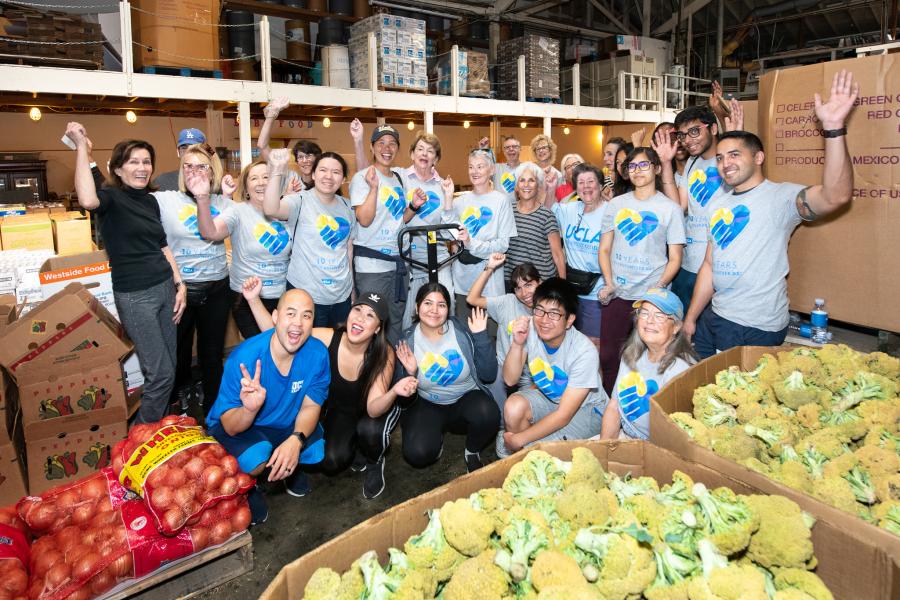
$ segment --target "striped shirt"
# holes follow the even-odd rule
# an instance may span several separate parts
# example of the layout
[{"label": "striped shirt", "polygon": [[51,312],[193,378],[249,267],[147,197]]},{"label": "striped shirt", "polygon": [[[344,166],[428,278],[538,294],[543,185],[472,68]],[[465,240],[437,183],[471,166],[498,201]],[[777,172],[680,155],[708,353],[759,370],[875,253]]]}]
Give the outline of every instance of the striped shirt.
[{"label": "striped shirt", "polygon": [[512,271],[516,266],[528,262],[532,263],[538,270],[542,279],[546,279],[557,276],[557,269],[552,257],[549,240],[549,235],[554,232],[559,233],[558,223],[552,212],[543,206],[528,214],[523,213],[518,210],[518,204],[515,200],[513,204],[514,217],[518,236],[510,238],[504,270],[506,279],[509,279]]}]

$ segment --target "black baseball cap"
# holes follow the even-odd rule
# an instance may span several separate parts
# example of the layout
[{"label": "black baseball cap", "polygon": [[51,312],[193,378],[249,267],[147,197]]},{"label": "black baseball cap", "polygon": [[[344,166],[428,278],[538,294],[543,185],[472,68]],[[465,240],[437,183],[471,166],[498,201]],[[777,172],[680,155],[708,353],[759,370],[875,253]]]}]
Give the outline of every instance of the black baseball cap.
[{"label": "black baseball cap", "polygon": [[389,135],[393,137],[399,145],[400,143],[400,138],[398,130],[389,125],[381,125],[376,127],[371,136],[371,143],[374,144],[377,140],[386,135]]},{"label": "black baseball cap", "polygon": [[387,300],[379,294],[371,292],[361,293],[352,306],[365,305],[371,308],[382,323],[386,321],[389,315],[389,310],[387,304]]}]

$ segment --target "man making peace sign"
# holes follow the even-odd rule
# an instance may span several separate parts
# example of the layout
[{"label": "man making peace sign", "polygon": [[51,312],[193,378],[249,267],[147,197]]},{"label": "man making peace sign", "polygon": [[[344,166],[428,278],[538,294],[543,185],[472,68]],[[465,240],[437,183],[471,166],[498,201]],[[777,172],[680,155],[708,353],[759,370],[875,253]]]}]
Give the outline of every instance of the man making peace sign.
[{"label": "man making peace sign", "polygon": [[[284,480],[289,494],[300,497],[310,492],[308,477],[297,465],[320,463],[324,454],[323,430],[319,423],[321,407],[327,396],[330,382],[330,373],[327,349],[319,340],[310,337],[313,328],[314,302],[304,290],[294,289],[283,294],[272,316],[274,328],[248,339],[233,351],[226,362],[218,396],[206,420],[208,431],[237,459],[242,470],[257,477],[269,468],[268,481]],[[258,486],[251,493],[249,498],[253,524],[263,523],[268,514],[265,498]]]}]

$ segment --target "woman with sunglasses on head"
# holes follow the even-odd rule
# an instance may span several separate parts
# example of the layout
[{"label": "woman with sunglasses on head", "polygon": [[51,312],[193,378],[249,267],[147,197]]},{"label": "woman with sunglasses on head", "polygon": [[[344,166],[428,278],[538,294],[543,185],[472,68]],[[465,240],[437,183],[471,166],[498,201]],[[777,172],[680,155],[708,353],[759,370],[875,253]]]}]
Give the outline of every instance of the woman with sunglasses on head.
[{"label": "woman with sunglasses on head", "polygon": [[281,181],[290,158],[285,148],[270,152],[270,177],[266,191],[263,208],[267,217],[285,220],[293,242],[292,250],[287,272],[286,288],[302,288],[311,296],[315,305],[314,327],[334,327],[346,320],[351,305],[352,277],[352,241],[356,238],[357,222],[349,201],[338,194],[345,178],[347,166],[340,154],[332,152],[322,153],[314,164],[313,176],[314,188],[299,193],[283,195]]},{"label": "woman with sunglasses on head", "polygon": [[684,308],[678,296],[666,289],[650,288],[633,305],[635,312],[633,318],[634,327],[623,349],[621,361],[610,401],[605,410],[602,422],[601,439],[631,438],[649,440],[649,399],[676,376],[686,370],[698,360],[688,338],[683,331]]},{"label": "woman with sunglasses on head", "polygon": [[145,141],[133,140],[119,142],[113,149],[109,164],[109,183],[101,188],[92,171],[91,143],[82,124],[70,122],[65,133],[76,145],[75,186],[80,206],[100,217],[100,230],[112,269],[113,294],[119,318],[134,345],[144,378],[143,398],[134,423],[153,423],[165,416],[175,379],[176,343],[176,326],[182,315],[186,302],[185,287],[161,224],[159,207],[150,193],[155,156],[153,147]]},{"label": "woman with sunglasses on head", "polygon": [[524,369],[528,383],[508,398],[504,407],[505,432],[497,445],[497,454],[501,457],[539,441],[588,439],[601,431],[602,416],[608,399],[601,385],[597,355],[588,338],[573,327],[579,301],[572,287],[561,278],[545,280],[534,292],[533,317],[519,317],[512,326],[511,345],[502,368],[502,376],[507,386],[518,383]]},{"label": "woman with sunglasses on head", "polygon": [[679,271],[684,245],[686,241],[684,221],[680,207],[659,191],[657,179],[661,169],[660,158],[652,148],[640,147],[631,151],[625,159],[626,168],[635,190],[616,197],[610,202],[603,221],[599,257],[605,283],[598,296],[604,306],[601,313],[600,344],[600,360],[604,383],[608,394],[612,389],[618,369],[621,349],[633,326],[631,315],[632,304],[644,295],[649,288],[667,288]]},{"label": "woman with sunglasses on head", "polygon": [[544,182],[544,172],[533,162],[524,162],[516,169],[516,195],[513,204],[513,212],[517,235],[510,239],[504,267],[505,280],[510,281],[511,272],[518,264],[529,263],[535,265],[540,272],[542,280],[559,275],[565,277],[565,256],[560,238],[558,224],[551,210],[540,203],[539,194]]},{"label": "woman with sunglasses on head", "polygon": [[586,163],[574,168],[573,179],[581,202],[555,203],[552,208],[559,225],[566,256],[566,279],[573,287],[578,295],[575,326],[581,332],[599,349],[601,328],[601,306],[597,295],[603,284],[602,274],[598,260],[602,225],[608,202],[602,197],[601,188],[603,176],[597,167]]},{"label": "woman with sunglasses on head", "polygon": [[[299,140],[294,146],[291,153],[297,165],[303,190],[309,190],[314,187],[313,172],[314,165],[323,152],[319,145],[309,140]],[[263,110],[265,119],[260,129],[257,146],[260,150],[260,160],[267,162],[271,151],[269,144],[273,126],[281,111],[291,105],[286,97],[273,99]]]},{"label": "woman with sunglasses on head", "polygon": [[405,459],[414,467],[421,468],[433,463],[440,457],[443,446],[443,436],[446,431],[466,435],[464,458],[467,471],[471,472],[483,466],[480,453],[496,436],[500,418],[498,407],[491,396],[488,386],[497,377],[497,363],[486,328],[487,316],[483,309],[473,307],[467,325],[450,316],[450,292],[440,283],[428,282],[417,293],[415,325],[405,331],[397,349],[397,358],[407,374],[416,376],[418,380],[418,399],[404,412],[402,427],[402,446]]},{"label": "woman with sunglasses on head", "polygon": [[279,299],[285,290],[286,276],[291,255],[291,237],[283,221],[266,217],[263,210],[264,199],[269,177],[269,165],[259,158],[243,169],[236,185],[234,203],[213,218],[211,202],[208,197],[198,196],[197,201],[199,230],[204,239],[219,242],[230,236],[232,249],[232,255],[229,271],[230,293],[229,303],[237,326],[243,338],[247,339],[261,333],[250,308],[241,293],[242,282],[253,275],[261,280],[261,301],[270,312],[276,308]]},{"label": "woman with sunglasses on head", "polygon": [[204,414],[208,411],[217,397],[222,374],[225,331],[230,307],[228,267],[224,242],[203,239],[199,229],[198,208],[209,211],[214,218],[232,207],[231,195],[235,186],[230,174],[225,176],[220,159],[208,144],[197,144],[188,147],[182,155],[179,177],[179,191],[155,192],[163,227],[182,277],[187,287],[187,306],[178,327],[176,386],[182,411],[186,410],[185,399],[186,390],[192,385],[192,354],[195,330],[197,335],[197,351],[202,380]]}]

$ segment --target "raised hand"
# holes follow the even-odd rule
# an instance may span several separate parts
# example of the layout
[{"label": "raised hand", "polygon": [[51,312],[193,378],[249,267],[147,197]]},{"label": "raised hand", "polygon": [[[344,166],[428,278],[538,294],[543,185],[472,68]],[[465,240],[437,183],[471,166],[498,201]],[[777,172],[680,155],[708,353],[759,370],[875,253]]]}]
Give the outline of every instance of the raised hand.
[{"label": "raised hand", "polygon": [[471,333],[477,333],[485,331],[487,326],[487,313],[483,308],[477,307],[473,307],[470,315],[468,319],[468,325]]},{"label": "raised hand", "polygon": [[678,143],[677,139],[673,140],[668,132],[661,129],[656,132],[651,142],[651,146],[657,153],[660,159],[664,163],[674,159],[678,147]]},{"label": "raised hand", "polygon": [[366,183],[369,185],[370,189],[377,189],[379,185],[379,178],[374,166],[370,166],[366,171],[365,178]]},{"label": "raised hand", "polygon": [[412,209],[416,210],[425,204],[428,200],[426,192],[421,188],[416,188],[413,193],[413,197],[410,204]]},{"label": "raised hand", "polygon": [[814,97],[815,101],[815,113],[824,129],[839,129],[843,127],[846,119],[854,104],[859,94],[859,83],[853,81],[852,73],[842,69],[840,72],[835,74],[833,78],[829,99],[823,103],[820,94],[816,93]]},{"label": "raised hand", "polygon": [[65,134],[78,146],[90,144],[84,126],[77,122],[68,122]]},{"label": "raised hand", "polygon": [[222,180],[221,186],[222,190],[222,194],[227,197],[232,197],[237,188],[237,184],[231,174],[226,174]]},{"label": "raised hand", "polygon": [[352,139],[356,142],[360,142],[363,140],[364,132],[364,126],[358,118],[355,118],[350,124],[350,131]]},{"label": "raised hand", "polygon": [[646,127],[643,127],[638,130],[634,131],[631,135],[631,140],[634,147],[638,147],[643,145],[643,140],[646,134]]},{"label": "raised hand", "polygon": [[558,177],[557,172],[552,166],[548,166],[545,170],[545,187],[550,188],[555,188],[558,183]]},{"label": "raised hand", "polygon": [[392,390],[397,396],[410,397],[417,392],[418,380],[415,376],[410,375],[403,378],[396,382],[392,388]]},{"label": "raised hand", "polygon": [[262,282],[260,278],[255,276],[250,276],[243,281],[242,286],[242,295],[248,302],[260,296],[262,286]]},{"label": "raised hand", "polygon": [[191,171],[185,174],[185,187],[192,193],[195,198],[208,199],[211,188],[210,174]]},{"label": "raised hand", "polygon": [[713,79],[711,93],[708,103],[710,108],[715,114],[721,118],[723,118],[729,114],[729,105],[725,102],[721,85],[719,81]]},{"label": "raised hand", "polygon": [[304,186],[302,180],[299,178],[292,178],[289,180],[287,193],[292,194],[298,193],[303,191]]},{"label": "raised hand", "polygon": [[744,122],[743,108],[739,101],[735,98],[732,98],[729,103],[730,111],[730,115],[724,117],[724,127],[725,131],[738,131],[743,130]]},{"label": "raised hand", "polygon": [[283,172],[285,168],[291,160],[291,151],[287,148],[278,148],[280,149],[275,149],[270,152],[268,161],[270,166],[273,171]]},{"label": "raised hand", "polygon": [[261,361],[257,359],[253,377],[251,377],[244,364],[240,364],[242,375],[241,383],[240,398],[243,408],[253,413],[258,412],[265,402],[266,394],[266,389],[260,384],[261,366]]},{"label": "raised hand", "polygon": [[507,258],[506,254],[500,253],[492,253],[487,262],[487,266],[493,269],[497,269],[504,264]]},{"label": "raised hand", "polygon": [[490,139],[486,136],[484,137],[483,137],[479,140],[478,145],[479,149],[483,150],[487,150],[490,146]]},{"label": "raised hand", "polygon": [[455,188],[454,182],[450,176],[446,178],[441,180],[441,187],[444,194],[445,201],[451,204],[453,199]]},{"label": "raised hand", "polygon": [[512,322],[511,341],[515,345],[523,346],[527,340],[531,318],[527,316],[520,316]]},{"label": "raised hand", "polygon": [[289,106],[289,101],[287,97],[282,97],[271,100],[263,110],[264,116],[267,118],[277,118],[281,111]]},{"label": "raised hand", "polygon": [[419,368],[414,354],[405,341],[400,341],[396,348],[396,355],[402,366],[403,366],[407,373],[414,376]]}]

